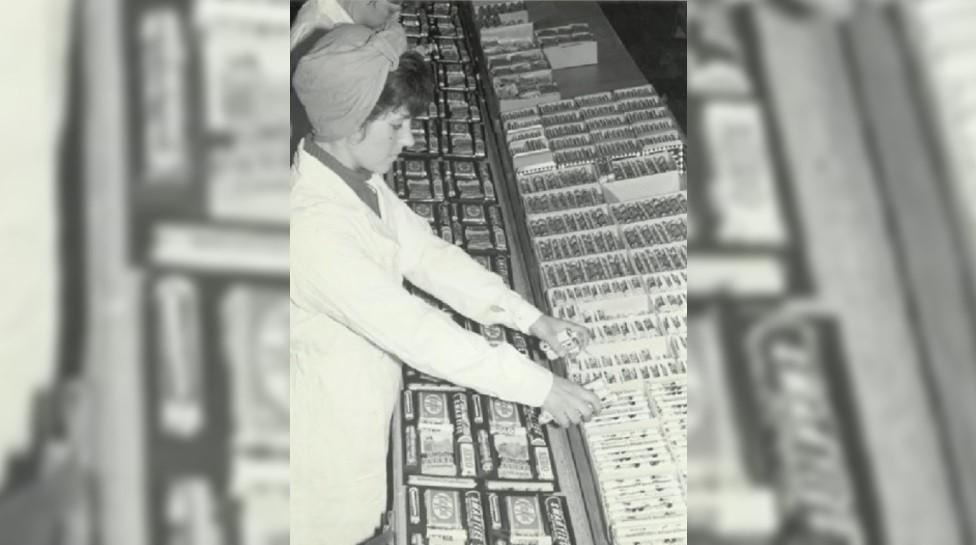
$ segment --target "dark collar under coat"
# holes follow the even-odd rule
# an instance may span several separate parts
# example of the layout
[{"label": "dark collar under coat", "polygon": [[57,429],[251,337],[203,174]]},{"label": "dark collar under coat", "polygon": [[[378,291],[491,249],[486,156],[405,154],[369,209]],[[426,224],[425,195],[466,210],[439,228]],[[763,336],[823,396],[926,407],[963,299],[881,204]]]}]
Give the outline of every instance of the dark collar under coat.
[{"label": "dark collar under coat", "polygon": [[330,153],[315,143],[311,135],[304,139],[304,150],[332,171],[349,186],[356,195],[378,216],[380,215],[377,195],[367,183],[371,176],[367,171],[350,169],[344,165]]}]

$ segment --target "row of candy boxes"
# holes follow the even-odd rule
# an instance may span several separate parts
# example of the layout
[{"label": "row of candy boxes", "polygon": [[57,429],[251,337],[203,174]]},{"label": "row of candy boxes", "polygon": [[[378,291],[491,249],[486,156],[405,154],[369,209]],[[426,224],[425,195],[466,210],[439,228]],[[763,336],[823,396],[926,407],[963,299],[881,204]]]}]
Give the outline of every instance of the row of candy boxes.
[{"label": "row of candy boxes", "polygon": [[[684,296],[687,292],[687,271],[673,271],[652,275],[625,277],[550,289],[545,293],[550,306],[555,311],[562,307],[579,306],[597,304],[608,299],[656,297],[663,294],[679,293]],[[647,307],[646,312],[654,312],[655,307]],[[682,305],[686,304],[686,298]]]},{"label": "row of candy boxes", "polygon": [[455,387],[441,385],[438,390],[429,384],[413,382],[404,390],[401,405],[404,438],[403,465],[408,484],[420,477],[452,478],[459,486],[475,486],[475,479],[490,481],[494,486],[528,490],[555,491],[555,477],[546,429],[539,422],[537,409],[491,398]]},{"label": "row of candy boxes", "polygon": [[585,284],[618,278],[685,270],[687,266],[687,247],[682,243],[603,254],[591,255],[565,260],[541,263],[540,266],[542,278],[547,288],[551,288]]},{"label": "row of candy boxes", "polygon": [[486,154],[484,131],[482,123],[478,121],[471,121],[469,117],[464,117],[458,120],[448,118],[422,119],[414,119],[411,123],[411,132],[414,141],[412,145],[406,147],[405,151],[416,154],[453,156],[467,158],[483,158]]},{"label": "row of candy boxes", "polygon": [[485,201],[493,203],[496,199],[495,183],[490,167],[486,161],[476,160],[450,159],[442,157],[422,158],[407,158],[401,157],[394,164],[387,176],[391,186],[402,200],[428,202],[442,202],[446,200]]},{"label": "row of candy boxes", "polygon": [[566,234],[534,238],[534,244],[538,259],[542,262],[557,261],[577,258],[588,255],[608,253],[629,249],[638,249],[671,244],[687,240],[687,227],[685,215],[651,222],[621,226],[612,226],[596,230],[580,231]]},{"label": "row of candy boxes", "polygon": [[[543,135],[531,136],[544,131],[537,128],[520,134],[518,139],[510,140],[508,144],[509,153],[513,158],[534,159],[529,165],[540,164],[545,165],[551,155],[551,163],[560,166],[571,166],[589,162],[605,160],[616,161],[611,172],[617,180],[638,178],[679,169],[676,159],[668,154],[658,154],[649,159],[643,158],[641,154],[680,148],[684,145],[683,138],[677,129],[639,133],[628,127],[596,131],[551,138]],[[645,127],[651,128],[657,124],[644,124]],[[568,127],[563,125],[552,130]],[[635,136],[626,136],[633,132]]]},{"label": "row of candy boxes", "polygon": [[533,237],[542,237],[564,234],[575,231],[598,229],[615,224],[631,224],[688,214],[687,194],[683,191],[626,202],[614,203],[607,205],[605,193],[599,185],[588,185],[562,190],[524,196],[523,203],[528,218],[529,230]]},{"label": "row of candy boxes", "polygon": [[454,490],[434,487],[408,486],[407,491],[406,515],[409,545],[574,545],[575,541],[565,498],[557,495],[502,492],[488,492],[480,490]]},{"label": "row of candy boxes", "polygon": [[[419,202],[407,203],[413,211],[428,221],[434,234],[440,237],[447,242],[465,249],[476,258],[481,257],[487,258],[495,254],[508,254],[509,245],[504,224],[496,212],[499,207],[475,202],[443,202],[439,203]],[[491,265],[485,261],[484,265]]]}]

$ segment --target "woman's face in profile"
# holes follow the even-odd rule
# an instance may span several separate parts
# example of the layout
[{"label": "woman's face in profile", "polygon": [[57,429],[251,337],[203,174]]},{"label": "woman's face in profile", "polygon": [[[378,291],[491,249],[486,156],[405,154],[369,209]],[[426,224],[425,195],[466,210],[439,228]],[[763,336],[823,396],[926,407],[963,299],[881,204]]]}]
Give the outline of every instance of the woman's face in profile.
[{"label": "woman's face in profile", "polygon": [[389,171],[393,163],[404,148],[412,145],[414,141],[410,128],[410,116],[405,110],[401,109],[383,115],[365,125],[359,139],[353,142],[350,148],[358,167],[377,174],[383,174]]}]

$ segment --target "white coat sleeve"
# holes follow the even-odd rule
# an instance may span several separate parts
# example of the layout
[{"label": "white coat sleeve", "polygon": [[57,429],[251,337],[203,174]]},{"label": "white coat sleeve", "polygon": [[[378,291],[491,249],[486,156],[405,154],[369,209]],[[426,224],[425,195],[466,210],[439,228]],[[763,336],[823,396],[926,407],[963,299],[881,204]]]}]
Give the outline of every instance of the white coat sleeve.
[{"label": "white coat sleeve", "polygon": [[291,296],[294,303],[328,315],[420,371],[504,399],[533,406],[541,406],[549,392],[553,380],[551,372],[528,359],[506,343],[493,348],[480,336],[464,330],[443,313],[408,293],[399,280],[364,250],[354,227],[326,217],[320,220],[293,223],[291,230]]},{"label": "white coat sleeve", "polygon": [[466,316],[483,324],[500,324],[526,333],[542,314],[538,309],[526,301],[517,293],[507,287],[500,276],[487,270],[459,248],[434,235],[426,221],[400,202],[396,202],[391,212],[396,214],[397,228],[401,246],[400,265],[405,277],[417,286],[438,298]]}]

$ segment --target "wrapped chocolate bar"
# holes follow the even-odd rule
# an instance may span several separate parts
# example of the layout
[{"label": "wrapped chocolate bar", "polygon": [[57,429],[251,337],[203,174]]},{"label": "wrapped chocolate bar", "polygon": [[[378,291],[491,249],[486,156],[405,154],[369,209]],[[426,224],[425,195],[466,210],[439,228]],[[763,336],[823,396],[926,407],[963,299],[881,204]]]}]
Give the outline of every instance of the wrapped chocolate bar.
[{"label": "wrapped chocolate bar", "polygon": [[546,135],[541,127],[537,126],[518,130],[513,130],[506,133],[506,141],[509,143],[510,147],[516,142],[523,140],[545,138]]},{"label": "wrapped chocolate bar", "polygon": [[530,117],[513,118],[503,122],[503,128],[506,134],[507,135],[512,132],[538,128],[542,127],[540,116],[534,115]]},{"label": "wrapped chocolate bar", "polygon": [[494,248],[500,251],[508,251],[508,243],[503,226],[499,225],[492,225],[492,241]]},{"label": "wrapped chocolate bar", "polygon": [[425,506],[426,532],[427,537],[432,540],[440,538],[450,541],[463,541],[467,539],[467,533],[464,528],[463,512],[460,491],[450,490],[426,489],[423,494],[423,498]]},{"label": "wrapped chocolate bar", "polygon": [[562,150],[556,152],[552,155],[556,163],[561,166],[566,165],[572,165],[592,161],[598,157],[595,147],[591,145]]},{"label": "wrapped chocolate bar", "polygon": [[580,96],[575,98],[577,105],[582,108],[586,107],[597,106],[610,103],[614,101],[614,95],[610,92],[604,92],[593,94]]},{"label": "wrapped chocolate bar", "polygon": [[[159,411],[160,426],[166,433],[185,438],[197,434],[205,424],[206,388],[204,381],[203,347],[201,337],[200,296],[198,287],[186,276],[167,276],[158,281],[155,286],[156,320],[159,361],[159,397],[161,405]],[[260,429],[275,422],[262,422],[267,415],[274,419],[275,414],[265,415],[260,410],[250,418],[247,409],[238,402],[234,404],[239,411],[243,411],[242,423],[246,428],[255,425]],[[253,374],[258,371],[254,362],[231,357],[231,362],[242,373]],[[249,316],[238,317],[230,325],[238,329],[251,327]],[[240,355],[247,345],[247,340],[239,335],[233,339],[242,344],[234,348],[234,355]],[[243,389],[239,395],[249,396],[248,389]],[[273,432],[274,427],[268,427],[266,431]]]},{"label": "wrapped chocolate bar", "polygon": [[411,209],[417,214],[425,219],[430,223],[434,223],[435,219],[433,206],[429,203],[414,202],[408,203]]},{"label": "wrapped chocolate bar", "polygon": [[406,179],[407,199],[412,201],[419,200],[430,200],[434,197],[429,179]]},{"label": "wrapped chocolate bar", "polygon": [[595,141],[600,142],[611,142],[617,140],[632,140],[636,138],[634,131],[629,127],[613,127],[608,129],[594,130],[591,133]]},{"label": "wrapped chocolate bar", "polygon": [[526,195],[523,200],[527,215],[545,214],[579,208],[585,208],[603,204],[605,199],[602,189],[597,186],[577,186],[569,188]]},{"label": "wrapped chocolate bar", "polygon": [[469,225],[464,227],[464,247],[468,250],[491,250],[495,248],[491,238],[490,229],[487,225]]},{"label": "wrapped chocolate bar", "polygon": [[504,224],[500,206],[490,205],[486,207],[490,224],[494,226],[503,226]]},{"label": "wrapped chocolate bar", "polygon": [[641,122],[654,121],[670,117],[670,112],[666,106],[660,106],[646,109],[634,110],[623,112],[619,112],[624,115],[629,123],[634,124]]},{"label": "wrapped chocolate bar", "polygon": [[544,116],[552,114],[577,110],[577,107],[575,103],[571,98],[559,101],[538,105],[538,113]]},{"label": "wrapped chocolate bar", "polygon": [[474,140],[470,134],[459,135],[453,133],[450,137],[450,153],[454,155],[470,157],[475,155]]},{"label": "wrapped chocolate bar", "polygon": [[407,178],[428,178],[428,172],[427,167],[424,161],[419,159],[412,159],[404,161],[403,165],[405,174]]},{"label": "wrapped chocolate bar", "polygon": [[537,109],[533,107],[529,108],[525,108],[502,112],[501,117],[503,124],[516,120],[539,119],[539,113]]},{"label": "wrapped chocolate bar", "polygon": [[[587,125],[581,121],[576,122],[571,122],[555,125],[550,125],[545,128],[545,136],[551,140],[554,139],[569,136],[586,134],[589,131]],[[588,141],[584,143],[590,143]]]},{"label": "wrapped chocolate bar", "polygon": [[506,517],[509,524],[509,530],[514,541],[520,541],[524,538],[539,538],[545,535],[545,529],[543,523],[543,515],[538,496],[506,495],[504,501]]},{"label": "wrapped chocolate bar", "polygon": [[496,345],[506,342],[504,329],[498,325],[487,325],[482,327],[482,334],[489,343],[489,344]]},{"label": "wrapped chocolate bar", "polygon": [[615,108],[613,104],[603,104],[599,105],[579,108],[581,115],[587,120],[609,116],[621,113]]},{"label": "wrapped chocolate bar", "polygon": [[595,151],[598,156],[610,158],[619,157],[631,156],[635,155],[641,151],[640,146],[633,140],[616,140],[612,141],[603,141],[595,143]]},{"label": "wrapped chocolate bar", "polygon": [[511,287],[512,283],[511,269],[509,259],[506,255],[496,255],[491,257],[491,264],[490,269],[501,277],[507,286]]},{"label": "wrapped chocolate bar", "polygon": [[488,418],[490,429],[492,434],[502,433],[503,434],[516,434],[522,426],[516,407],[514,403],[494,398],[490,398],[489,403]]},{"label": "wrapped chocolate bar", "polygon": [[669,118],[659,119],[659,120],[640,122],[632,124],[631,127],[635,135],[642,137],[664,132],[676,130],[676,126],[673,119]]},{"label": "wrapped chocolate bar", "polygon": [[485,200],[486,196],[481,183],[477,178],[467,178],[455,177],[456,190],[454,193],[459,199],[480,201]]},{"label": "wrapped chocolate bar", "polygon": [[533,153],[546,150],[549,150],[548,140],[542,135],[540,130],[540,137],[528,138],[514,141],[509,144],[509,152],[513,157],[517,157],[521,155]]},{"label": "wrapped chocolate bar", "polygon": [[557,125],[578,123],[585,121],[582,115],[577,109],[570,109],[541,115],[541,123],[547,128]]},{"label": "wrapped chocolate bar", "polygon": [[651,84],[621,89],[613,91],[614,98],[619,101],[637,98],[649,98],[658,96],[656,91]]},{"label": "wrapped chocolate bar", "polygon": [[660,98],[656,96],[652,96],[650,97],[642,97],[620,100],[615,103],[616,108],[619,112],[623,113],[635,111],[642,111],[651,110],[662,106]]},{"label": "wrapped chocolate bar", "polygon": [[593,142],[591,136],[587,133],[581,134],[572,134],[565,136],[549,139],[549,148],[554,151],[580,147],[589,145]]},{"label": "wrapped chocolate bar", "polygon": [[420,427],[438,430],[445,430],[449,431],[453,429],[448,412],[448,405],[447,396],[444,392],[422,391],[416,392],[417,402],[418,423]]},{"label": "wrapped chocolate bar", "polygon": [[508,333],[510,345],[511,343],[515,349],[524,355],[529,356],[530,354],[527,339],[522,333],[515,331],[509,329]]},{"label": "wrapped chocolate bar", "polygon": [[479,117],[474,117],[472,124],[472,142],[474,156],[479,157],[486,157],[486,148],[484,136],[484,129]]},{"label": "wrapped chocolate bar", "polygon": [[461,213],[460,221],[464,224],[468,225],[472,224],[483,225],[487,222],[485,206],[480,204],[464,203],[459,205]]}]

